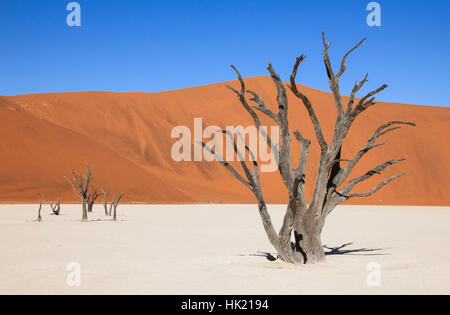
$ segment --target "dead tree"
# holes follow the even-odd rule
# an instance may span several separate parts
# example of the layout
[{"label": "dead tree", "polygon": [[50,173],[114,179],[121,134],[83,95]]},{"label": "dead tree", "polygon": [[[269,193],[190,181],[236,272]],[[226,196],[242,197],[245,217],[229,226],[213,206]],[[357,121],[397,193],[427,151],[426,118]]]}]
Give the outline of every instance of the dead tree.
[{"label": "dead tree", "polygon": [[46,201],[50,206],[52,210],[52,214],[58,216],[60,215],[60,198],[58,198],[57,202],[54,204],[46,199],[44,195],[41,192],[40,194],[42,199]]},{"label": "dead tree", "polygon": [[101,188],[103,195],[103,204],[106,216],[110,216],[111,215],[108,211],[108,202],[109,192],[110,192],[109,188]]},{"label": "dead tree", "polygon": [[85,161],[87,171],[85,175],[77,175],[72,169],[73,181],[69,180],[66,176],[65,178],[71,185],[76,196],[80,198],[82,202],[82,221],[84,222],[88,220],[88,212],[87,207],[88,193],[89,187],[92,181],[92,175],[91,170],[89,164]]},{"label": "dead tree", "polygon": [[54,215],[59,216],[60,214],[60,207],[61,209],[60,202],[61,204],[60,199],[59,197],[57,201],[55,204],[54,204],[50,202],[48,202],[52,210],[53,214]]},{"label": "dead tree", "polygon": [[38,211],[38,216],[36,220],[34,221],[37,222],[42,222],[41,210],[42,208],[42,202],[41,200],[40,205]]},{"label": "dead tree", "polygon": [[94,188],[93,192],[89,194],[88,194],[87,198],[87,202],[88,212],[91,213],[92,213],[94,204],[97,199],[102,195],[99,193],[97,188]]},{"label": "dead tree", "polygon": [[117,221],[117,209],[118,205],[124,194],[125,193],[121,193],[117,196],[114,195],[110,206],[109,214],[111,217],[111,215],[113,216],[112,220],[115,221]]},{"label": "dead tree", "polygon": [[[237,74],[240,84],[240,90],[226,86],[236,94],[245,110],[249,113],[258,129],[261,125],[257,111],[267,116],[281,128],[281,140],[279,149],[273,144],[273,140],[266,134],[262,134],[277,158],[278,170],[287,189],[289,200],[281,228],[277,234],[273,225],[263,195],[257,161],[250,169],[245,161],[240,162],[244,175],[242,175],[229,163],[217,157],[214,151],[204,143],[201,144],[210,152],[242,183],[253,192],[258,202],[259,211],[266,234],[281,260],[297,264],[315,263],[326,260],[321,240],[321,234],[327,217],[337,205],[351,198],[370,196],[389,183],[405,174],[399,174],[386,179],[366,193],[352,192],[355,185],[383,172],[388,167],[405,159],[394,159],[386,162],[351,180],[344,185],[352,170],[365,154],[385,143],[375,143],[379,138],[405,125],[416,126],[413,122],[391,121],[377,128],[364,147],[350,159],[342,159],[341,155],[343,143],[353,122],[365,110],[375,105],[375,95],[386,89],[388,85],[383,85],[357,100],[356,95],[366,82],[368,75],[354,85],[346,107],[339,88],[339,80],[347,68],[345,64],[348,55],[363,43],[365,38],[343,56],[338,73],[333,71],[328,53],[330,45],[322,34],[324,47],[323,56],[329,83],[337,110],[337,118],[331,143],[327,143],[317,116],[308,97],[302,93],[296,83],[296,76],[300,65],[305,58],[304,54],[297,58],[287,87],[301,102],[306,109],[314,126],[314,130],[321,152],[312,198],[307,202],[305,197],[306,171],[306,164],[311,141],[303,137],[299,131],[292,133],[302,148],[297,168],[292,165],[291,150],[291,133],[288,121],[288,104],[287,89],[270,63],[267,68],[276,87],[278,112],[273,112],[258,94],[252,91],[247,91],[244,81],[236,68],[232,66]],[[240,152],[232,135],[235,153],[241,156],[246,152]],[[246,96],[247,92],[251,96],[250,100],[256,106],[250,106]],[[244,149],[252,156],[253,155],[247,144]],[[245,142],[241,134],[240,139]]]}]

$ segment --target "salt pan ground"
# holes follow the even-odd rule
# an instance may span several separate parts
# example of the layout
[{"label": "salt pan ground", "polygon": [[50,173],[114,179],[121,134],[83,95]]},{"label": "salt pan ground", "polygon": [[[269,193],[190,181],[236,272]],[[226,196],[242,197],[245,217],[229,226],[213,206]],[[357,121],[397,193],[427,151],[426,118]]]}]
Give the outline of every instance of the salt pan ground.
[{"label": "salt pan ground", "polygon": [[[241,294],[450,294],[450,254],[448,247],[450,236],[450,207],[341,206],[329,217],[323,236],[323,242],[329,249],[326,263],[308,266],[295,266],[276,261],[270,261],[273,251],[264,234],[256,207],[252,205],[119,205],[119,222],[112,222],[103,216],[101,205],[96,207],[89,223],[79,223],[81,212],[79,205],[62,205],[62,217],[50,216],[49,206],[43,212],[43,223],[32,222],[37,216],[37,205],[0,205],[0,222],[1,255],[0,264],[0,294]],[[66,267],[73,262],[80,265],[81,286],[69,286],[66,281],[70,273]],[[369,286],[372,273],[367,270],[368,265],[380,266],[380,286]],[[276,224],[280,224],[284,207],[272,204],[269,208]]]}]

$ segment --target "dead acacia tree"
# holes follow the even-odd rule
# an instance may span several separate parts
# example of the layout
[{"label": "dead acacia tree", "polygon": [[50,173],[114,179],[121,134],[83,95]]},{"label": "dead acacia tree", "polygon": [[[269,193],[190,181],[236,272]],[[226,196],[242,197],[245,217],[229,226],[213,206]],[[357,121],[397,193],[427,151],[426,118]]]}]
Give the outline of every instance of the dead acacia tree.
[{"label": "dead acacia tree", "polygon": [[112,220],[115,221],[117,221],[117,209],[118,205],[124,194],[125,193],[120,193],[120,194],[116,196],[116,195],[113,196],[112,201],[110,207],[109,213],[110,217],[111,215],[113,216]]},{"label": "dead acacia tree", "polygon": [[82,221],[84,222],[88,220],[88,213],[87,204],[89,187],[92,181],[92,175],[91,170],[89,164],[85,161],[86,169],[86,175],[77,175],[72,169],[73,181],[69,180],[66,176],[65,178],[71,185],[76,196],[80,198],[82,202]]},{"label": "dead acacia tree", "polygon": [[[214,151],[204,143],[201,144],[210,152],[242,183],[253,192],[258,202],[259,211],[266,234],[281,260],[297,264],[315,263],[326,260],[321,240],[321,234],[327,217],[337,205],[351,198],[370,196],[389,183],[406,174],[399,174],[384,180],[369,191],[364,193],[352,192],[355,185],[383,172],[388,167],[405,159],[396,159],[388,161],[351,180],[344,185],[352,170],[365,154],[385,143],[375,143],[380,137],[405,125],[416,126],[413,122],[391,121],[377,128],[364,147],[348,160],[341,158],[342,146],[352,124],[358,116],[368,108],[375,105],[375,95],[386,89],[388,85],[383,85],[357,100],[355,96],[367,81],[367,74],[362,81],[355,83],[345,109],[339,86],[340,79],[347,68],[345,64],[347,57],[366,40],[364,39],[343,56],[337,74],[333,71],[328,52],[330,45],[322,34],[324,50],[323,57],[327,74],[337,111],[337,118],[331,143],[326,142],[321,126],[309,98],[300,91],[296,83],[296,78],[299,67],[305,58],[304,54],[297,58],[287,87],[301,102],[306,109],[314,126],[315,135],[321,151],[312,197],[308,203],[305,197],[306,171],[306,164],[311,141],[303,137],[299,131],[292,133],[302,148],[297,167],[293,166],[291,154],[291,132],[288,120],[288,104],[287,89],[269,62],[268,69],[277,91],[276,99],[278,106],[278,113],[273,112],[256,92],[246,90],[245,83],[237,69],[233,66],[240,83],[240,90],[226,86],[236,94],[242,105],[251,117],[277,158],[278,170],[287,189],[289,200],[281,228],[277,234],[274,227],[263,196],[257,162],[250,168],[244,160],[240,162],[244,175],[242,175],[229,163],[217,157]],[[262,134],[261,124],[257,111],[267,116],[281,128],[281,142],[278,148],[267,134]],[[234,151],[241,156],[246,152],[239,152],[233,135],[231,135]],[[251,100],[255,105],[251,107],[247,99],[247,92]],[[246,144],[244,149],[252,156],[254,155]],[[241,140],[245,143],[245,139],[240,135]]]},{"label": "dead acacia tree", "polygon": [[92,213],[94,204],[97,199],[102,195],[99,193],[97,188],[93,188],[95,189],[89,194],[88,193],[87,200],[86,199],[87,203],[88,212],[91,213]]},{"label": "dead acacia tree", "polygon": [[44,195],[45,194],[40,193],[42,199],[46,201],[50,206],[52,211],[52,214],[58,216],[60,215],[60,198],[58,198],[57,202],[54,204],[46,199]]},{"label": "dead acacia tree", "polygon": [[108,202],[109,192],[110,192],[109,188],[101,188],[103,195],[103,204],[106,216],[110,216],[111,215],[108,211]]}]

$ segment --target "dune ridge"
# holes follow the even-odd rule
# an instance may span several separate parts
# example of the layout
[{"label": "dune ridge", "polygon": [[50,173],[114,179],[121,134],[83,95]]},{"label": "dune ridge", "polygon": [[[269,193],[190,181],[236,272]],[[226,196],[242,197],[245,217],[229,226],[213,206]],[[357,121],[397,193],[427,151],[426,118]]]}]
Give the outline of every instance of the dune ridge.
[{"label": "dune ridge", "polygon": [[[251,119],[235,97],[224,85],[239,86],[236,81],[158,93],[125,93],[103,92],[53,93],[0,97],[0,113],[2,120],[0,135],[3,147],[0,159],[0,203],[36,203],[42,190],[49,199],[62,198],[63,202],[78,202],[63,176],[70,176],[72,167],[81,171],[84,158],[91,163],[95,177],[94,185],[110,186],[113,191],[125,191],[125,202],[152,203],[255,203],[253,195],[230,175],[227,170],[216,162],[173,162],[170,153],[175,139],[171,139],[171,130],[177,125],[185,125],[192,129],[194,118],[201,117],[205,125],[229,126],[238,125],[251,125]],[[365,143],[378,126],[393,119],[418,123],[416,128],[405,127],[380,139],[385,145],[367,154],[352,174],[356,177],[387,160],[405,157],[407,161],[394,166],[385,173],[357,186],[357,191],[366,191],[391,174],[405,172],[409,174],[386,187],[370,198],[349,200],[349,204],[422,205],[441,206],[450,205],[450,164],[450,148],[444,145],[450,132],[450,108],[380,102],[361,115],[352,128],[343,148],[343,158],[351,158]],[[319,150],[307,112],[295,97],[289,92],[289,110],[291,131],[298,129],[313,142],[307,168],[307,196],[312,192]],[[324,130],[327,140],[332,136],[336,112],[331,94],[303,86],[299,86],[311,100]],[[264,173],[262,180],[267,203],[284,203],[288,199],[278,173]],[[269,107],[274,108],[276,91],[269,77],[253,77],[245,79],[249,89],[258,92]],[[295,164],[300,147],[293,141],[293,161]],[[264,126],[272,123],[262,117]]]}]

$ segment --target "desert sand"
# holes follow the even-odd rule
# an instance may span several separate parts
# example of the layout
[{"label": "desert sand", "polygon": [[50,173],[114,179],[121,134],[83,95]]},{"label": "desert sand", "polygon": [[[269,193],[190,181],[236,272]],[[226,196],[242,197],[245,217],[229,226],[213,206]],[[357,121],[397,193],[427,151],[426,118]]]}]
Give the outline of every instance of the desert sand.
[{"label": "desert sand", "polygon": [[[295,266],[266,259],[267,253],[274,254],[264,234],[255,205],[119,205],[119,222],[111,222],[104,218],[100,206],[95,208],[90,223],[80,223],[80,205],[62,205],[63,216],[49,216],[49,206],[43,212],[44,221],[40,223],[31,222],[36,216],[37,205],[1,205],[0,210],[0,235],[2,256],[0,262],[0,294],[221,294],[450,294],[450,254],[448,250],[450,211],[449,207],[340,206],[330,216],[323,235],[323,242],[330,248],[338,248],[345,244],[352,243],[338,250],[328,249],[327,263],[308,266]],[[81,268],[81,287],[67,286],[67,264],[77,262]],[[377,287],[367,286],[367,265],[374,262],[380,265],[381,285]],[[270,205],[274,223],[280,223],[284,206]]]},{"label": "desert sand", "polygon": [[[224,85],[239,86],[236,81],[158,93],[121,93],[103,92],[57,93],[0,97],[0,132],[3,149],[0,158],[0,203],[35,203],[39,201],[38,193],[42,191],[50,199],[55,200],[60,196],[65,203],[79,202],[62,176],[70,176],[72,167],[81,171],[84,157],[91,163],[95,177],[95,185],[111,186],[112,190],[125,192],[125,202],[157,203],[255,203],[254,196],[239,183],[218,162],[173,162],[170,153],[175,139],[170,138],[172,127],[185,125],[191,128],[195,117],[202,117],[205,125],[231,126],[251,124],[251,119],[233,94]],[[385,145],[369,153],[354,170],[352,178],[357,177],[383,162],[404,157],[408,160],[389,168],[383,176],[376,176],[357,187],[357,191],[365,191],[395,173],[409,173],[369,198],[349,200],[357,204],[450,206],[450,148],[446,143],[450,131],[450,108],[380,102],[368,110],[355,122],[345,143],[342,158],[351,158],[365,143],[379,125],[392,120],[417,122],[417,128],[405,127],[380,139]],[[299,128],[313,143],[307,168],[307,195],[311,195],[319,152],[308,115],[300,101],[289,92],[291,132]],[[337,111],[330,93],[299,86],[313,103],[327,139],[331,137]],[[266,201],[270,203],[286,203],[287,195],[278,173],[264,173],[262,179]],[[269,77],[246,78],[247,88],[258,92],[269,107],[275,108],[275,89]],[[293,143],[293,160],[296,166],[299,146]],[[263,125],[271,125],[269,120],[262,119]]]}]

